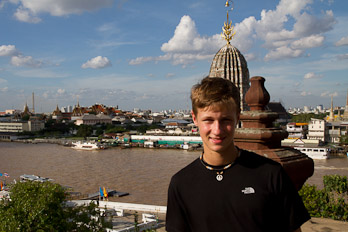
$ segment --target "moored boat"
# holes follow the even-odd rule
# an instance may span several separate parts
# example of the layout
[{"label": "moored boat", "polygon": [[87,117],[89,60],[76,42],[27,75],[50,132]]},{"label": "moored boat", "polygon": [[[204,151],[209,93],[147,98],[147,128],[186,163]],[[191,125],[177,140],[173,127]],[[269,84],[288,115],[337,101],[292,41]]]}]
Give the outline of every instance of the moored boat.
[{"label": "moored boat", "polygon": [[92,142],[83,142],[79,141],[77,142],[73,142],[71,147],[74,149],[81,150],[95,150],[104,149],[105,147],[98,143]]},{"label": "moored boat", "polygon": [[329,148],[325,147],[293,147],[296,149],[307,155],[309,157],[313,159],[326,159],[330,158],[330,155]]},{"label": "moored boat", "polygon": [[20,180],[21,182],[30,181],[45,182],[49,181],[53,181],[54,180],[49,178],[33,175],[29,175],[25,174],[20,176]]}]

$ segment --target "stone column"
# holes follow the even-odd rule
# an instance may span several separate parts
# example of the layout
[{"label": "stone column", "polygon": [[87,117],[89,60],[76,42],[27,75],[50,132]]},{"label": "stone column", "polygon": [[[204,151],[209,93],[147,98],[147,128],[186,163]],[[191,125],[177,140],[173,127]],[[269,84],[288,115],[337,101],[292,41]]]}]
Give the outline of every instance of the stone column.
[{"label": "stone column", "polygon": [[314,161],[306,155],[295,149],[289,148],[281,147],[281,140],[287,137],[287,132],[279,128],[274,128],[273,123],[278,117],[277,113],[265,110],[266,105],[269,104],[270,96],[264,86],[265,78],[258,76],[250,78],[251,85],[245,97],[246,102],[251,110],[242,112],[240,118],[242,124],[242,128],[237,128],[235,135],[235,145],[242,149],[249,150],[280,163],[288,174],[298,190],[300,189],[308,178],[313,175],[314,169]]}]

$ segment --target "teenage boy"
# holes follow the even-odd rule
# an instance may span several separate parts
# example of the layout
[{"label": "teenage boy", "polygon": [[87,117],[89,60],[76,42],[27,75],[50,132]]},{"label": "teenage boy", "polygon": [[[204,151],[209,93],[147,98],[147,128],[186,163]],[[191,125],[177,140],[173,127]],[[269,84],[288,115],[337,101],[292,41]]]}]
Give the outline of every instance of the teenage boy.
[{"label": "teenage boy", "polygon": [[251,152],[240,149],[234,145],[234,132],[240,116],[240,102],[239,91],[232,82],[221,78],[214,78],[207,77],[191,89],[192,115],[194,123],[198,126],[203,143],[204,150],[200,157],[173,176],[168,191],[168,200],[166,222],[166,231],[171,232],[223,232],[228,231],[253,232],[262,231],[266,232],[301,231],[300,227],[305,221],[311,219],[291,181],[282,168],[280,164]]}]

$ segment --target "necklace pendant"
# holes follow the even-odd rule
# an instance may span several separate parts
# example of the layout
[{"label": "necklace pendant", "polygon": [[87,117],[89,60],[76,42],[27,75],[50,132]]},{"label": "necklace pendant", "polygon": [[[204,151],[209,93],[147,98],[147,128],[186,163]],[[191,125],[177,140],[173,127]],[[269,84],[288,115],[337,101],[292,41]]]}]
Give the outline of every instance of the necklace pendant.
[{"label": "necklace pendant", "polygon": [[216,177],[217,181],[222,181],[223,180],[223,176],[220,174],[219,173]]}]

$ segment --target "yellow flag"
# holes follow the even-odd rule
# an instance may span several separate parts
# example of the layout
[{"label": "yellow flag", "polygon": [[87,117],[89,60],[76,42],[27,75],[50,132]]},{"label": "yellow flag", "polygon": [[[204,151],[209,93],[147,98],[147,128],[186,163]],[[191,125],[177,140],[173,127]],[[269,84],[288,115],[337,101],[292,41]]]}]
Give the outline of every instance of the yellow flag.
[{"label": "yellow flag", "polygon": [[105,186],[103,190],[104,194],[104,197],[107,198],[108,196],[108,194],[105,188]]}]

